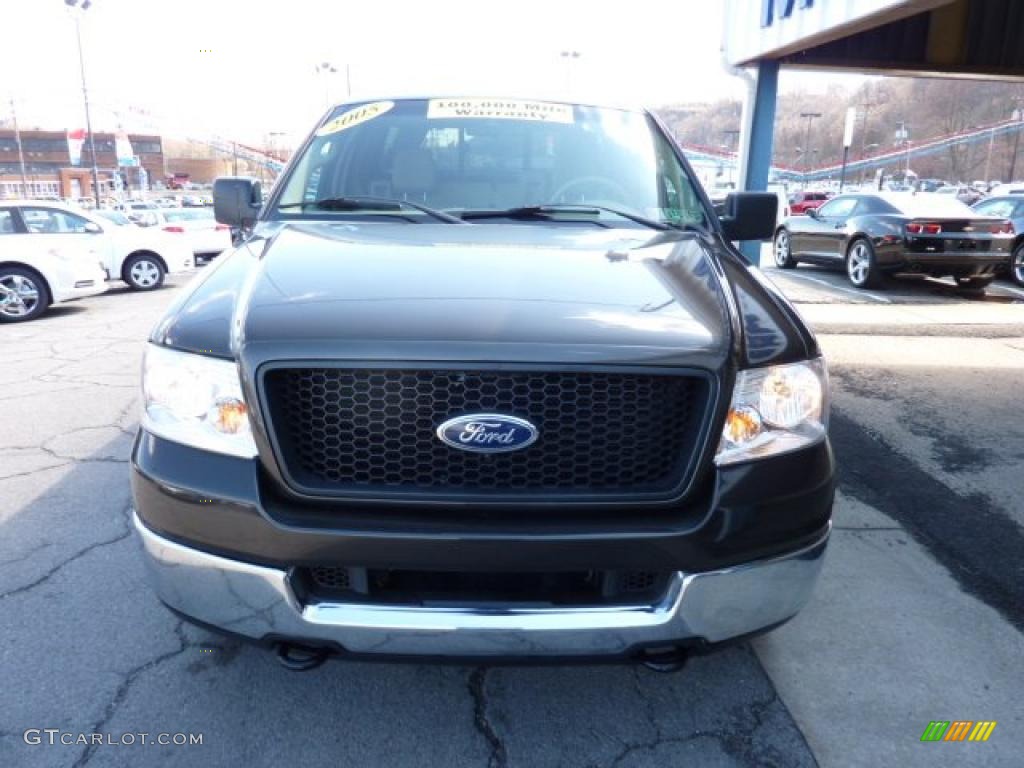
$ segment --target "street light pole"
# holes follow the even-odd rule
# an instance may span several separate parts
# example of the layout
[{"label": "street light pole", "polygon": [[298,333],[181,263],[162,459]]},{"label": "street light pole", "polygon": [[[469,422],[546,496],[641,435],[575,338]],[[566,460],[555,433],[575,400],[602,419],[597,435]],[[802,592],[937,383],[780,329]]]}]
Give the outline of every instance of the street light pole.
[{"label": "street light pole", "polygon": [[[97,211],[101,206],[101,201],[98,177],[97,159],[94,136],[91,125],[90,111],[80,27],[80,14],[74,14],[75,27],[79,58],[86,122],[86,128],[88,133],[91,158],[91,169],[94,197]],[[80,8],[81,12],[86,11],[91,5],[91,0],[82,0],[80,7],[79,0],[65,0],[65,4],[70,8]]]},{"label": "street light pole", "polygon": [[14,97],[10,97],[10,105],[14,132],[19,161],[22,184],[22,194],[24,199],[28,199],[29,195],[26,169],[15,105]]},{"label": "street light pole", "polygon": [[810,139],[812,120],[822,117],[822,113],[810,112],[801,112],[800,117],[807,120],[807,125],[805,137],[804,149],[805,169],[804,167],[805,175],[810,169],[809,165],[811,156],[810,145]]}]

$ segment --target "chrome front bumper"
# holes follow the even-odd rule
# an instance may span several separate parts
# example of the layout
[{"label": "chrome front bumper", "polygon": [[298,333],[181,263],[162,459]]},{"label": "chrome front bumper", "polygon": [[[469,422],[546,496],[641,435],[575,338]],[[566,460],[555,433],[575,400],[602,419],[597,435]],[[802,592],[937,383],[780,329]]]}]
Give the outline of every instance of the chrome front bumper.
[{"label": "chrome front bumper", "polygon": [[314,645],[333,645],[352,653],[365,654],[482,657],[583,656],[624,655],[638,648],[664,646],[698,639],[717,642],[775,625],[797,613],[808,600],[823,563],[829,532],[812,545],[780,557],[710,572],[675,574],[663,599],[655,605],[564,608],[501,608],[421,607],[343,603],[302,603],[293,591],[287,571],[235,561],[177,544],[151,531],[134,515],[134,524],[141,537],[158,596],[170,607],[207,624],[255,639],[288,639]]}]

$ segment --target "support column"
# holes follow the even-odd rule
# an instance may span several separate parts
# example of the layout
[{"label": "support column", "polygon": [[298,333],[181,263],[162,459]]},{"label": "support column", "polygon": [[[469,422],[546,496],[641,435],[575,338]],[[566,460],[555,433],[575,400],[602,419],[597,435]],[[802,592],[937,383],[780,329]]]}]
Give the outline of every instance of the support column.
[{"label": "support column", "polygon": [[[779,66],[777,61],[763,61],[758,63],[753,105],[748,111],[750,124],[743,126],[750,138],[745,147],[747,152],[745,160],[746,177],[743,181],[743,189],[750,191],[764,191],[767,187],[773,147],[773,134],[777,101],[777,93]],[[753,264],[759,264],[761,243],[757,241],[745,241],[740,244],[741,252]]]}]

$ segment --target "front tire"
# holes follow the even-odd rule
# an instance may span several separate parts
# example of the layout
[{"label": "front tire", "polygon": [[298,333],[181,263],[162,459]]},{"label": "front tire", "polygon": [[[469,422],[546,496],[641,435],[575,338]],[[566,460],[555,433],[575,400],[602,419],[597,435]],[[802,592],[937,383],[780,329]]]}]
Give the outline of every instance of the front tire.
[{"label": "front tire", "polygon": [[1019,286],[1024,287],[1024,242],[1021,242],[1014,250],[1011,258],[1010,267],[1010,277],[1013,282]]},{"label": "front tire", "polygon": [[846,261],[846,271],[851,284],[860,289],[866,289],[875,287],[881,282],[875,252],[870,242],[862,238],[858,238],[852,242],[848,249]]},{"label": "front tire", "polygon": [[30,321],[42,315],[51,302],[51,298],[45,283],[38,274],[31,270],[16,266],[0,267],[0,322],[9,323]]},{"label": "front tire", "polygon": [[796,267],[798,262],[792,256],[790,237],[788,231],[784,229],[780,229],[776,234],[773,249],[775,267],[782,269],[792,269]]},{"label": "front tire", "polygon": [[159,288],[163,283],[165,275],[165,270],[160,260],[153,256],[146,254],[137,254],[128,259],[123,268],[123,279],[133,290],[144,291],[150,291]]}]

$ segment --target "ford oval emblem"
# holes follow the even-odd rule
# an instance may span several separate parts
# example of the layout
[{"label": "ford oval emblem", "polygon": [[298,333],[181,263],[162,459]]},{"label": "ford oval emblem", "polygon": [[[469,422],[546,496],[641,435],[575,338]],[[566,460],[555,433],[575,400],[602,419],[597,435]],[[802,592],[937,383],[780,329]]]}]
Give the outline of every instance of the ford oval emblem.
[{"label": "ford oval emblem", "polygon": [[436,433],[439,439],[451,447],[465,451],[479,453],[496,453],[509,452],[523,449],[534,443],[540,434],[537,428],[527,420],[503,414],[483,413],[459,416],[446,421],[438,427]]}]

